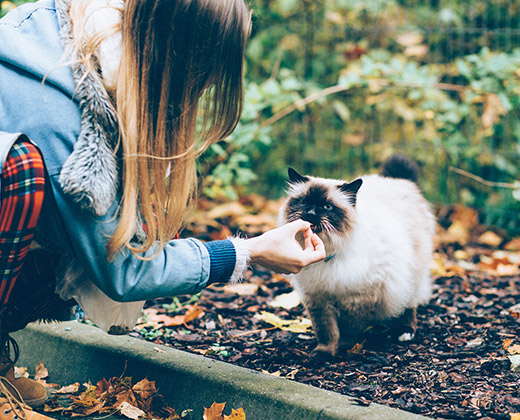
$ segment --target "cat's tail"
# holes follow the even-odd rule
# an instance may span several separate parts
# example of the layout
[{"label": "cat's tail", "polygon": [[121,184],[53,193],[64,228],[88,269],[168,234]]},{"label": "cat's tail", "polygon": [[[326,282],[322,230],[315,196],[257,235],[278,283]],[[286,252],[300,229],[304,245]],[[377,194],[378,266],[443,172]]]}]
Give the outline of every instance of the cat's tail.
[{"label": "cat's tail", "polygon": [[417,184],[418,182],[419,168],[417,163],[413,160],[407,156],[399,154],[395,154],[390,157],[384,161],[381,172],[382,176],[394,178],[405,179],[409,180]]}]

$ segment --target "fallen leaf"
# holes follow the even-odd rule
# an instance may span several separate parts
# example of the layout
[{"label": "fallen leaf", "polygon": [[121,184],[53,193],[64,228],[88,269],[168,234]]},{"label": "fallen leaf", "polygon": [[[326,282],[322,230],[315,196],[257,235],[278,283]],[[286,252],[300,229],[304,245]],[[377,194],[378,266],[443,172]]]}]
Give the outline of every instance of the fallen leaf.
[{"label": "fallen leaf", "polygon": [[244,411],[243,408],[236,409],[238,410],[232,409],[232,414],[228,416],[224,416],[224,420],[246,420],[246,416]]},{"label": "fallen leaf", "polygon": [[[520,317],[520,303],[515,305],[514,305],[509,308],[507,310],[510,314],[512,316],[515,318],[519,319]],[[511,341],[512,343],[512,340]]]},{"label": "fallen leaf", "polygon": [[487,93],[484,98],[484,110],[481,117],[482,125],[484,129],[490,128],[494,125],[499,121],[501,116],[506,114],[506,111],[502,102],[498,95],[494,93]]},{"label": "fallen leaf", "polygon": [[303,318],[295,320],[288,320],[290,321],[283,320],[276,315],[265,311],[263,311],[259,314],[255,314],[255,318],[270,324],[277,328],[285,331],[289,331],[295,333],[303,333],[308,332],[311,328],[311,323],[309,319]]},{"label": "fallen leaf", "polygon": [[223,204],[216,206],[208,212],[206,213],[205,218],[210,219],[218,219],[232,217],[237,218],[235,217],[241,216],[247,213],[247,209],[241,204],[235,201],[231,201],[231,202]]},{"label": "fallen leaf", "polygon": [[270,302],[268,304],[273,307],[280,307],[286,309],[292,309],[296,307],[301,303],[299,295],[296,291],[292,291],[292,292],[285,294],[278,295]]},{"label": "fallen leaf", "polygon": [[416,32],[409,32],[398,35],[396,38],[397,42],[403,46],[408,47],[416,45],[422,43],[423,39],[422,35]]},{"label": "fallen leaf", "polygon": [[146,417],[146,413],[137,407],[136,407],[132,405],[127,402],[123,402],[117,407],[120,413],[126,417],[131,419],[136,420],[141,417]]},{"label": "fallen leaf", "polygon": [[520,345],[518,344],[514,344],[516,345],[512,345],[507,348],[508,353],[512,355],[519,355],[520,353]]},{"label": "fallen leaf", "polygon": [[281,376],[281,371],[270,372],[267,370],[261,370],[263,374],[264,373],[272,376],[279,377]]},{"label": "fallen leaf", "polygon": [[226,403],[218,403],[214,402],[210,408],[204,408],[204,411],[203,420],[224,420],[222,413],[225,407]]},{"label": "fallen leaf", "polygon": [[43,362],[39,362],[35,368],[35,372],[34,379],[37,381],[48,377],[49,375],[47,368],[45,367]]},{"label": "fallen leaf", "polygon": [[258,285],[253,284],[249,283],[238,283],[236,284],[228,285],[224,286],[224,293],[228,293],[231,294],[235,293],[241,296],[255,296],[258,291]]},{"label": "fallen leaf", "polygon": [[56,394],[73,394],[78,392],[79,390],[80,385],[79,382],[76,382],[76,383],[66,386],[64,386],[55,391]]},{"label": "fallen leaf", "polygon": [[520,237],[515,237],[517,238],[514,238],[510,241],[504,245],[504,249],[508,251],[520,251]]},{"label": "fallen leaf", "polygon": [[16,367],[15,365],[14,370],[15,377],[24,377],[28,378],[30,376],[28,371],[26,367]]},{"label": "fallen leaf", "polygon": [[362,343],[356,343],[352,348],[347,351],[349,355],[350,354],[362,354],[363,350],[364,342]]},{"label": "fallen leaf", "polygon": [[204,313],[204,310],[201,308],[199,308],[197,303],[194,303],[187,311],[185,315],[184,316],[185,320],[183,322],[188,323],[200,316],[200,315]]},{"label": "fallen leaf", "polygon": [[499,246],[502,242],[502,238],[495,233],[491,231],[486,231],[477,239],[477,243],[495,248],[499,247]]}]

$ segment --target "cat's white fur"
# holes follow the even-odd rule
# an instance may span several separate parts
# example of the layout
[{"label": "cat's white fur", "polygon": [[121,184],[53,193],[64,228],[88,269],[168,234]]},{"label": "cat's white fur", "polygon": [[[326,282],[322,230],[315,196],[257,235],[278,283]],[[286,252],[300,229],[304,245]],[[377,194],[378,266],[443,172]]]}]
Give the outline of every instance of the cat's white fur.
[{"label": "cat's white fur", "polygon": [[[347,210],[348,228],[331,236],[323,232],[319,234],[324,242],[327,256],[334,256],[329,260],[312,264],[293,277],[292,283],[303,301],[326,295],[332,296],[344,306],[356,312],[363,311],[363,306],[374,307],[374,312],[370,314],[370,319],[379,320],[397,316],[407,308],[413,308],[428,301],[431,293],[431,283],[429,269],[432,255],[435,220],[429,205],[413,182],[401,179],[388,178],[377,175],[362,176],[363,183],[357,194],[356,206],[349,205],[347,196],[337,192],[336,185],[342,185],[344,181],[310,177],[310,182],[291,184],[288,197],[294,197],[304,193],[311,185],[329,186],[336,204],[340,199]],[[285,211],[288,200],[282,206],[279,213],[279,224],[285,223]]]}]

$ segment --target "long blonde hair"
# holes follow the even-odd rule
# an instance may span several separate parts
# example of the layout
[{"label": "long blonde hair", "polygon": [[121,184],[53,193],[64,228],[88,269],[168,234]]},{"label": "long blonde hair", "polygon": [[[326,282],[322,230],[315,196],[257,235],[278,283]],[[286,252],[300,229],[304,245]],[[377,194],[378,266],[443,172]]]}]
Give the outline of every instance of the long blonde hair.
[{"label": "long blonde hair", "polygon": [[[243,65],[245,46],[249,34],[250,14],[242,0],[125,0],[121,23],[122,53],[115,94],[115,106],[118,117],[122,152],[122,198],[118,225],[107,246],[108,256],[114,256],[124,245],[140,258],[149,259],[156,255],[182,226],[188,208],[193,201],[196,187],[196,158],[210,145],[228,136],[235,128],[241,115],[243,103]],[[101,36],[97,36],[86,42],[85,57],[91,61],[92,51],[99,45]],[[144,237],[136,240],[140,219],[146,226]],[[81,16],[80,8],[75,9],[73,0],[71,14],[73,21]],[[143,254],[153,247],[153,256],[145,258]]]}]

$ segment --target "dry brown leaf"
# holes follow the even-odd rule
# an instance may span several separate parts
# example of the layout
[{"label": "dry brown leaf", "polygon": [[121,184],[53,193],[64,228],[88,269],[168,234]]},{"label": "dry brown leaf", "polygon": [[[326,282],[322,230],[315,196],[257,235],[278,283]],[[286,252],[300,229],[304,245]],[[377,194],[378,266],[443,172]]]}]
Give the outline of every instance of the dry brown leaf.
[{"label": "dry brown leaf", "polygon": [[132,387],[132,391],[137,394],[142,401],[147,400],[151,398],[158,393],[156,388],[155,381],[150,381],[145,378],[137,383]]},{"label": "dry brown leaf", "polygon": [[224,293],[228,293],[233,294],[235,293],[241,296],[255,296],[258,292],[259,286],[254,284],[248,283],[237,283],[239,284],[228,285],[224,286]]},{"label": "dry brown leaf", "polygon": [[235,201],[230,202],[216,206],[206,213],[206,219],[219,219],[231,217],[234,218],[241,216],[248,213],[246,209],[243,205]]},{"label": "dry brown leaf", "polygon": [[66,386],[64,386],[55,391],[56,394],[73,394],[78,392],[79,390],[80,385],[79,382],[76,382],[76,383]]},{"label": "dry brown leaf", "polygon": [[133,420],[136,420],[141,417],[146,417],[146,413],[142,410],[132,405],[127,402],[123,402],[117,407],[122,415]]},{"label": "dry brown leaf", "polygon": [[482,125],[485,130],[492,127],[499,122],[501,116],[506,114],[506,111],[499,97],[494,93],[490,93],[485,95],[484,102],[484,110],[481,117]]},{"label": "dry brown leaf", "polygon": [[185,319],[185,323],[187,323],[195,319],[205,312],[204,311],[203,308],[199,308],[197,303],[194,303],[187,311],[185,315],[184,314]]},{"label": "dry brown leaf", "polygon": [[363,134],[347,133],[342,136],[342,142],[347,145],[353,146],[357,146],[362,145],[365,141],[366,140]]},{"label": "dry brown leaf", "polygon": [[507,350],[509,354],[513,355],[518,354],[520,354],[520,345],[518,344],[514,344],[516,345],[511,345],[505,350]]},{"label": "dry brown leaf", "polygon": [[420,34],[415,32],[408,32],[398,35],[396,38],[397,42],[403,46],[408,47],[416,45],[422,43],[424,37]]},{"label": "dry brown leaf", "polygon": [[512,345],[513,341],[513,339],[509,338],[505,338],[502,344],[503,349],[506,350]]},{"label": "dry brown leaf", "polygon": [[49,375],[47,368],[45,367],[43,362],[41,362],[37,364],[35,368],[35,372],[34,379],[37,381],[48,377]]},{"label": "dry brown leaf", "polygon": [[455,220],[447,230],[443,236],[441,233],[441,242],[446,243],[456,243],[465,246],[469,242],[470,236],[470,230],[467,224],[463,221]]},{"label": "dry brown leaf", "polygon": [[225,407],[226,403],[218,403],[214,402],[210,408],[204,408],[204,411],[203,420],[224,420],[222,413]]},{"label": "dry brown leaf", "polygon": [[26,367],[16,367],[15,365],[14,369],[15,377],[24,377],[28,378],[30,376],[28,371]]},{"label": "dry brown leaf", "polygon": [[425,56],[428,52],[429,50],[429,46],[424,44],[420,44],[422,45],[416,45],[410,46],[405,49],[404,54],[409,57],[421,57]]},{"label": "dry brown leaf", "polygon": [[228,416],[224,416],[224,420],[246,420],[246,416],[244,411],[243,408],[236,409],[238,410],[232,409],[232,414]]},{"label": "dry brown leaf", "polygon": [[477,242],[480,244],[489,246],[495,248],[499,247],[502,242],[502,238],[498,235],[495,233],[491,231],[486,231],[478,238]]},{"label": "dry brown leaf", "polygon": [[513,238],[512,240],[505,244],[504,249],[508,251],[520,251],[520,237],[516,237],[518,238]]},{"label": "dry brown leaf", "polygon": [[296,291],[292,291],[292,292],[284,294],[278,295],[270,302],[268,302],[269,306],[276,307],[280,307],[286,309],[292,309],[296,307],[301,303],[299,295]]},{"label": "dry brown leaf", "polygon": [[512,317],[519,319],[520,317],[520,304],[516,304],[509,308],[508,307],[508,311]]},{"label": "dry brown leaf", "polygon": [[478,216],[478,212],[475,210],[465,206],[461,205],[456,205],[453,212],[450,217],[451,222],[458,222],[464,226],[469,230],[474,228],[479,225]]}]

